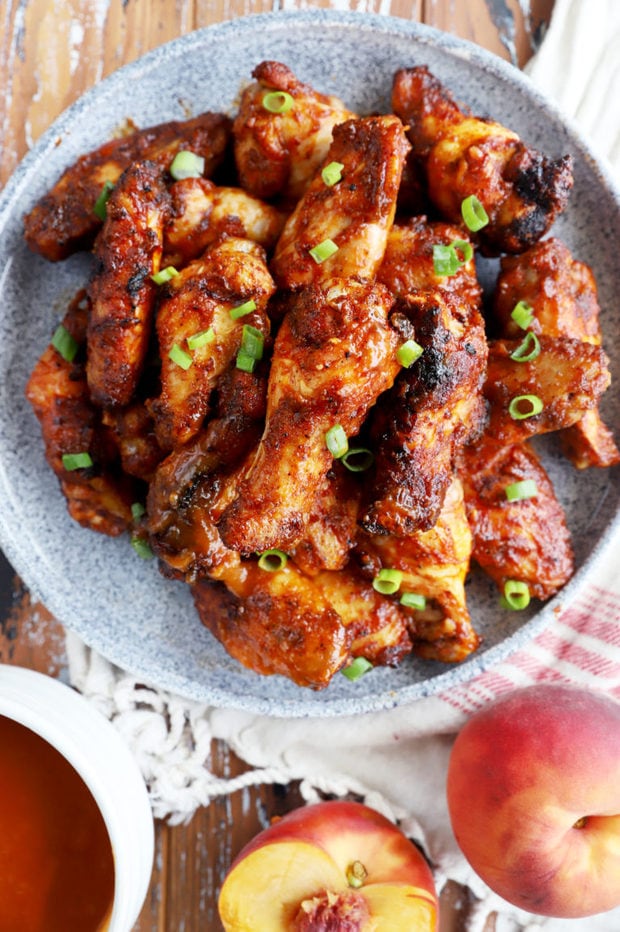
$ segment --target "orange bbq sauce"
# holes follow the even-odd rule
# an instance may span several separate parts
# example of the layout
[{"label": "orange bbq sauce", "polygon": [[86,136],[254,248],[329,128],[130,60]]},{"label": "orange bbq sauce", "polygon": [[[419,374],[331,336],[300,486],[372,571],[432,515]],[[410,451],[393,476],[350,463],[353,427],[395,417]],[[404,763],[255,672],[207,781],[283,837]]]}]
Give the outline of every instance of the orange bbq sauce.
[{"label": "orange bbq sauce", "polygon": [[103,819],[92,795],[73,767],[46,741],[24,726],[0,715],[0,932],[104,932],[109,917],[114,891],[114,862],[112,849]]}]

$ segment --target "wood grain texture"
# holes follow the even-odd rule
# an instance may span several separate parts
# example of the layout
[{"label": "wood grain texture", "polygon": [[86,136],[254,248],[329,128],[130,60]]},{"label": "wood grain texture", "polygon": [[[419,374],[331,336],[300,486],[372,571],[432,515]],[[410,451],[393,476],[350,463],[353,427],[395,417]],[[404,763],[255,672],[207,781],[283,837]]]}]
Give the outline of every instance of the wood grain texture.
[{"label": "wood grain texture", "polygon": [[[319,6],[345,8],[343,0],[308,2],[301,0],[0,0],[0,187],[4,185],[22,156],[63,109],[112,71],[166,41],[217,22],[258,12]],[[198,811],[188,826],[173,827],[158,823],[156,855],[151,887],[134,932],[221,932],[216,905],[219,888],[232,859],[249,839],[274,817],[302,803],[297,785],[256,787],[214,799],[210,805]],[[529,58],[551,13],[551,0],[417,0],[349,0],[348,9],[388,14],[426,23],[475,42],[520,66]],[[26,590],[0,555],[0,662],[24,665],[57,676],[66,676],[63,627],[40,605],[32,602]],[[441,932],[459,932],[471,904],[465,892],[450,884],[442,895]],[[221,742],[213,742],[210,768],[221,777],[241,773],[247,768]]]}]

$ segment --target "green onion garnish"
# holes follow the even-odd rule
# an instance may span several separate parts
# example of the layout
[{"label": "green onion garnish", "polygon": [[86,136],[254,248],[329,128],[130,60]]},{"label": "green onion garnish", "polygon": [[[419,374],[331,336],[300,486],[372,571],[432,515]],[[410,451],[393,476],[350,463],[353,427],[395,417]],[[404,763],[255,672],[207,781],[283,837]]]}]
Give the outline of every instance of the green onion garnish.
[{"label": "green onion garnish", "polygon": [[357,680],[373,668],[373,664],[364,657],[358,656],[350,664],[341,669],[341,673],[352,682]]},{"label": "green onion garnish", "polygon": [[131,506],[131,512],[133,519],[137,521],[144,515],[146,510],[144,505],[140,502],[134,502]]},{"label": "green onion garnish", "polygon": [[510,579],[505,582],[504,586],[503,597],[501,601],[503,607],[513,610],[521,610],[526,608],[530,602],[530,594],[528,585],[524,582]]},{"label": "green onion garnish", "polygon": [[512,320],[522,329],[527,330],[531,325],[533,317],[533,307],[524,301],[519,301],[512,310],[511,315]]},{"label": "green onion garnish", "polygon": [[526,479],[509,484],[505,488],[505,493],[506,497],[509,502],[518,501],[536,497],[538,492],[536,482],[530,479]]},{"label": "green onion garnish", "polygon": [[[435,274],[439,277],[445,277],[453,275],[464,265],[471,260],[473,253],[473,247],[467,240],[455,240],[448,245],[438,244],[433,245],[433,262]],[[459,257],[457,250],[462,253],[463,259]]]},{"label": "green onion garnish", "polygon": [[322,179],[327,186],[332,186],[341,180],[344,164],[336,161],[332,161],[322,169],[321,175]]},{"label": "green onion garnish", "polygon": [[348,440],[345,432],[340,424],[336,424],[329,429],[325,434],[325,442],[328,449],[334,458],[341,458],[348,452]]},{"label": "green onion garnish", "polygon": [[105,221],[107,214],[107,203],[111,193],[115,186],[113,182],[109,181],[105,181],[97,198],[93,207],[93,211],[99,219]]},{"label": "green onion garnish", "polygon": [[182,349],[176,342],[171,348],[168,354],[169,359],[181,368],[187,371],[191,366],[193,361],[191,356]]},{"label": "green onion garnish", "polygon": [[256,309],[256,303],[254,299],[250,299],[242,304],[232,308],[229,312],[231,319],[236,320],[250,313]]},{"label": "green onion garnish", "polygon": [[287,553],[275,548],[271,548],[261,553],[258,560],[258,566],[263,570],[270,572],[276,572],[284,568],[288,559]]},{"label": "green onion garnish", "polygon": [[532,331],[528,331],[519,346],[510,354],[510,358],[515,361],[526,362],[533,360],[539,355],[541,350],[540,343],[536,334]]},{"label": "green onion garnish", "polygon": [[257,360],[252,356],[241,349],[237,354],[235,364],[237,369],[250,373],[254,372],[255,365]]},{"label": "green onion garnish", "polygon": [[201,177],[204,173],[205,163],[204,157],[198,155],[188,150],[179,150],[175,156],[170,166],[169,173],[176,180]]},{"label": "green onion garnish", "polygon": [[397,361],[405,368],[407,368],[420,357],[423,352],[423,347],[418,344],[415,340],[410,339],[401,345],[397,351]]},{"label": "green onion garnish", "polygon": [[66,361],[72,362],[76,355],[79,348],[79,344],[61,323],[56,329],[51,340],[51,344]]},{"label": "green onion garnish", "polygon": [[91,467],[93,464],[92,458],[88,452],[82,452],[78,453],[62,454],[62,463],[65,470],[70,471]]},{"label": "green onion garnish", "polygon": [[479,199],[475,195],[471,195],[462,201],[461,206],[461,214],[466,225],[470,231],[476,232],[484,227],[488,224],[489,220],[488,214]]},{"label": "green onion garnish", "polygon": [[209,328],[198,332],[188,337],[187,342],[188,348],[192,351],[203,347],[208,344],[212,343],[215,339],[215,334],[213,328]]},{"label": "green onion garnish", "polygon": [[309,250],[309,253],[316,263],[320,264],[333,255],[338,251],[338,246],[330,239],[328,238]]},{"label": "green onion garnish", "polygon": [[241,348],[244,352],[257,361],[262,359],[264,347],[264,336],[262,332],[251,325],[245,324],[243,328]]},{"label": "green onion garnish", "polygon": [[150,276],[154,283],[159,285],[167,282],[178,275],[179,273],[174,266],[167,266],[167,267]]},{"label": "green onion garnish", "polygon": [[406,607],[418,610],[424,610],[426,607],[426,598],[424,595],[412,592],[404,592],[400,598],[400,604]]},{"label": "green onion garnish", "polygon": [[531,394],[524,394],[526,395],[515,396],[509,404],[508,411],[511,417],[516,420],[526,419],[533,416],[537,415],[542,411],[544,406],[542,401],[537,395]]},{"label": "green onion garnish", "polygon": [[131,545],[140,558],[145,559],[151,559],[154,555],[149,543],[144,539],[134,535],[131,539]]},{"label": "green onion garnish", "polygon": [[382,568],[372,582],[373,588],[379,593],[388,595],[396,593],[400,587],[404,573],[396,569],[388,568]]},{"label": "green onion garnish", "polygon": [[344,466],[351,472],[362,472],[368,470],[372,465],[374,461],[374,455],[372,451],[366,448],[360,447],[352,447],[347,450],[340,458]]},{"label": "green onion garnish", "polygon": [[282,114],[287,112],[294,106],[294,99],[290,94],[284,91],[270,91],[265,94],[262,99],[262,106],[271,113],[278,114]]}]

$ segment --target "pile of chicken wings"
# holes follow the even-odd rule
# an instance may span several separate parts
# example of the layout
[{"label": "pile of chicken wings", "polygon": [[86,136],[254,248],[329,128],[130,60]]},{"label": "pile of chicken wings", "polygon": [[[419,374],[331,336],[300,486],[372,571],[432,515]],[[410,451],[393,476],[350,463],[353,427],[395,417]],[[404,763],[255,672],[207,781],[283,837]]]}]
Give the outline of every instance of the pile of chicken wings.
[{"label": "pile of chicken wings", "polygon": [[[471,115],[423,65],[400,70],[393,76],[392,113],[364,116],[302,82],[282,62],[264,61],[255,68],[233,119],[214,113],[123,134],[78,160],[24,218],[29,247],[54,263],[81,249],[93,251],[92,277],[74,299],[29,379],[26,394],[41,425],[47,460],[59,479],[71,516],[81,525],[112,536],[128,532],[140,556],[156,555],[163,574],[189,583],[200,619],[235,659],[260,674],[282,674],[301,686],[323,689],[337,673],[399,663],[408,653],[443,662],[461,661],[480,645],[466,605],[465,582],[473,560],[498,584],[498,613],[553,596],[572,575],[573,559],[565,516],[529,438],[555,430],[575,468],[606,467],[620,461],[612,435],[599,416],[597,402],[611,380],[601,341],[596,287],[591,271],[548,231],[567,203],[572,185],[571,157],[551,158],[531,148],[506,126]],[[485,300],[476,275],[476,254],[500,258],[496,288]]]}]

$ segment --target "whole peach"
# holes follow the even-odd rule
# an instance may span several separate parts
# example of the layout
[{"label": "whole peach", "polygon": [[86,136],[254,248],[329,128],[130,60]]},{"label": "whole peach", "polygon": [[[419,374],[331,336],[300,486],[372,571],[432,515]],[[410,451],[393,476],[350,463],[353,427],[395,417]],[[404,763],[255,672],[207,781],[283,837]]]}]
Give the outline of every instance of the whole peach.
[{"label": "whole peach", "polygon": [[474,714],[457,736],[448,765],[447,796],[453,830],[459,846],[477,874],[501,897],[529,912],[558,917],[583,917],[608,910],[620,904],[620,704],[600,693],[565,685],[543,684],[514,690]]}]

